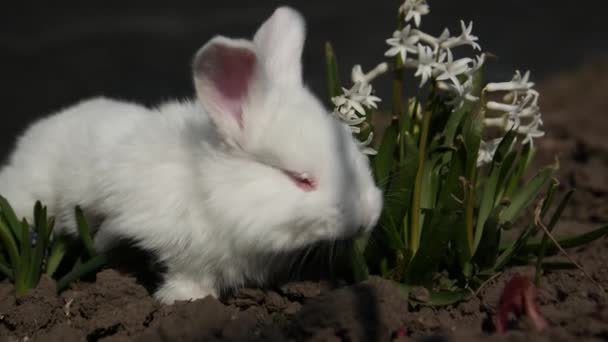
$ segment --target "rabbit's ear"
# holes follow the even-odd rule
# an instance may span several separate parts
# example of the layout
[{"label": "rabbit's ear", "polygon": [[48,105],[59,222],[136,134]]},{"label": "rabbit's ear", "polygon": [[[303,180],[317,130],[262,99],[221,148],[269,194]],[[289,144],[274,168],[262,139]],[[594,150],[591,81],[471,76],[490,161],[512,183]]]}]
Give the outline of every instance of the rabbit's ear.
[{"label": "rabbit's ear", "polygon": [[257,78],[258,58],[255,51],[255,47],[250,41],[229,39],[218,35],[202,47],[196,54],[193,65],[194,81],[198,97],[202,104],[221,133],[228,141],[237,143],[242,132],[243,124],[243,105],[252,91],[253,84]]},{"label": "rabbit's ear", "polygon": [[258,49],[261,59],[264,64],[269,80],[289,85],[299,85],[302,81],[302,75],[301,58],[305,37],[305,25],[303,17],[294,9],[287,7],[279,7],[267,21],[263,23],[254,36],[254,42]]}]

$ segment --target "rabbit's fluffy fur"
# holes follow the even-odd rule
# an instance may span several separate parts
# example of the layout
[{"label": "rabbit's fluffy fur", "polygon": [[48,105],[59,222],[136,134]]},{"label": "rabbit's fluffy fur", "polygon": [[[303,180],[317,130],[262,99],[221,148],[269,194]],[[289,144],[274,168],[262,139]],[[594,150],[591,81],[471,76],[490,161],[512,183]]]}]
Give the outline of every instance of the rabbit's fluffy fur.
[{"label": "rabbit's fluffy fur", "polygon": [[197,95],[195,101],[167,102],[152,110],[133,103],[101,98],[87,100],[33,124],[20,139],[8,163],[0,172],[0,193],[10,201],[19,215],[31,219],[34,202],[39,199],[56,218],[59,233],[76,234],[74,207],[79,204],[88,216],[102,218],[95,236],[96,248],[108,252],[116,240],[125,238],[135,241],[139,247],[154,252],[167,267],[166,277],[154,296],[165,303],[219,294],[224,289],[240,286],[246,282],[261,283],[268,277],[271,257],[325,240],[341,239],[370,231],[377,221],[382,207],[382,197],[372,178],[367,159],[360,151],[348,127],[334,118],[302,83],[300,60],[305,38],[304,20],[295,10],[281,6],[258,30],[253,40],[214,37],[198,51],[193,62],[193,77]]}]

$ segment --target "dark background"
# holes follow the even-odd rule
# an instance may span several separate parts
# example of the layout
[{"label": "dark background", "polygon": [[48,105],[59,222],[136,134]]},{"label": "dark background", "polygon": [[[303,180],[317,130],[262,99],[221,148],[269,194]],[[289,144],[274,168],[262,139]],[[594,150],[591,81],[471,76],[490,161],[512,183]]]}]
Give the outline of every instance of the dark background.
[{"label": "dark background", "polygon": [[[237,37],[251,37],[260,23],[280,4],[288,4],[303,12],[308,24],[308,38],[303,57],[305,80],[317,94],[325,95],[323,72],[323,45],[326,40],[333,41],[345,81],[352,65],[360,62],[366,70],[382,60],[387,47],[384,41],[394,30],[397,7],[401,1],[386,0],[228,1],[146,1],[45,1],[21,3],[18,8],[6,2],[0,6],[0,90],[2,105],[0,116],[0,160],[4,158],[13,145],[15,137],[34,119],[88,97],[102,95],[135,101],[151,105],[167,99],[191,96],[190,59],[194,52],[215,34]],[[479,36],[483,48],[500,56],[490,67],[490,77],[494,79],[509,79],[514,69],[532,69],[534,80],[543,79],[558,71],[572,68],[608,49],[608,38],[605,20],[604,1],[596,0],[563,1],[545,0],[430,0],[431,14],[424,17],[422,29],[436,35],[447,25],[455,35],[460,32],[459,19],[474,20],[474,34]]]}]

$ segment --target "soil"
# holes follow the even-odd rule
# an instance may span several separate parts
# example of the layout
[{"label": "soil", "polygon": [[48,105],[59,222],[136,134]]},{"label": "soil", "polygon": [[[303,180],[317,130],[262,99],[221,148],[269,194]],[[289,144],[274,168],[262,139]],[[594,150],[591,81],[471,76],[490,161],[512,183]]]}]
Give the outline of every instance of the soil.
[{"label": "soil", "polygon": [[[602,291],[578,270],[548,272],[543,278],[538,299],[539,306],[550,327],[540,333],[525,319],[514,320],[506,334],[495,334],[492,319],[504,284],[516,273],[531,274],[530,268],[516,268],[503,273],[466,301],[454,306],[441,308],[409,307],[397,286],[388,281],[373,277],[359,284],[338,286],[324,281],[292,282],[273,289],[242,289],[222,301],[211,298],[160,306],[134,278],[111,269],[102,270],[93,280],[78,282],[58,296],[51,280],[44,278],[38,288],[19,298],[14,297],[12,284],[0,283],[0,340],[17,341],[285,341],[294,340],[331,341],[564,341],[608,341],[608,303]],[[565,188],[575,187],[577,191],[556,232],[567,233],[584,231],[608,221],[608,95],[608,59],[601,59],[575,71],[557,76],[540,84],[547,137],[538,140],[539,150],[536,166],[552,162],[557,154],[560,164],[559,179]],[[569,251],[598,284],[608,288],[608,239],[601,239],[587,246]]]}]

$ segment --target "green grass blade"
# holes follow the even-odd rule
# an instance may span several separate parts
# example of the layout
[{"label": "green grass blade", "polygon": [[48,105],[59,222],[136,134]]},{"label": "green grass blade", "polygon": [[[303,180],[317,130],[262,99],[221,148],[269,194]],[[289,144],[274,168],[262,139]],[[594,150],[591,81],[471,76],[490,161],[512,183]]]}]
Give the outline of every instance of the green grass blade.
[{"label": "green grass blade", "polygon": [[29,283],[32,288],[38,284],[43,266],[43,261],[48,245],[48,240],[49,234],[47,224],[48,224],[47,215],[47,209],[38,201],[35,206],[34,213],[34,228],[37,234],[37,240],[32,252],[32,260],[29,275]]},{"label": "green grass blade", "polygon": [[499,214],[499,223],[502,225],[514,222],[522,210],[530,205],[538,195],[545,185],[553,176],[557,168],[557,165],[553,165],[544,168],[535,176],[522,188],[518,192],[514,194],[510,201],[510,204]]},{"label": "green grass blade", "polygon": [[499,172],[497,188],[494,199],[494,207],[498,206],[504,198],[504,195],[507,189],[507,187],[511,178],[507,176],[512,175],[513,170],[518,153],[517,151],[513,150],[507,154],[502,163],[500,172]]},{"label": "green grass blade", "polygon": [[475,264],[479,266],[482,270],[484,269],[491,268],[496,262],[499,252],[501,234],[501,230],[499,225],[497,216],[498,210],[495,210],[484,223],[483,229],[478,229],[483,232],[478,247],[475,252],[473,259]]},{"label": "green grass blade", "polygon": [[424,189],[423,190],[424,172],[424,165],[426,158],[426,149],[431,120],[432,110],[425,110],[423,116],[423,121],[418,148],[418,158],[416,175],[414,184],[410,214],[411,222],[409,232],[409,241],[408,245],[414,255],[415,255],[419,247],[421,230],[421,221],[421,201]]},{"label": "green grass blade", "polygon": [[[536,270],[535,277],[535,284],[538,286],[540,283],[540,278],[543,272],[543,259],[545,255],[549,239],[549,238],[545,232],[541,241],[537,256]],[[569,190],[564,196],[562,200],[559,204],[551,218],[549,223],[547,226],[547,231],[552,232],[555,226],[559,220],[561,216],[572,196],[575,190]],[[554,194],[559,183],[555,182],[552,187],[547,196],[551,203]],[[548,211],[548,205],[547,208],[542,211],[543,212],[542,217]]]},{"label": "green grass blade", "polygon": [[377,154],[373,159],[373,167],[376,183],[382,190],[386,190],[388,182],[389,175],[393,167],[395,159],[395,149],[397,145],[398,128],[395,124],[391,124],[386,130],[382,138],[382,141]]},{"label": "green grass blade", "polygon": [[94,257],[96,254],[92,237],[88,223],[81,208],[77,205],[75,209],[76,220],[80,238],[84,245],[85,249],[87,253],[90,258]]},{"label": "green grass blade", "polygon": [[57,282],[57,288],[58,292],[60,292],[67,288],[68,285],[74,281],[82,277],[98,270],[106,264],[107,264],[108,260],[105,255],[100,254],[90,259],[86,262],[76,267]]},{"label": "green grass blade", "polygon": [[506,246],[502,246],[499,248],[501,251],[496,261],[494,268],[495,271],[499,271],[503,269],[511,260],[515,254],[521,253],[521,249],[526,245],[528,240],[534,231],[535,225],[529,224],[520,234],[516,240],[507,244]]},{"label": "green grass blade", "polygon": [[365,245],[367,245],[367,240],[369,237],[364,238],[366,239],[358,239],[354,241],[350,244],[351,254],[351,265],[353,272],[354,281],[359,282],[363,281],[367,279],[369,275],[369,271],[364,254],[365,250]]},{"label": "green grass blade", "polygon": [[465,216],[466,238],[466,243],[470,253],[472,256],[474,246],[475,212],[476,196],[475,187],[477,176],[477,161],[483,130],[482,121],[479,113],[474,113],[470,112],[463,124],[462,135],[466,154],[465,173],[465,177],[467,185],[467,190],[465,193]]},{"label": "green grass blade", "polygon": [[16,240],[20,243],[21,242],[20,227],[20,221],[17,217],[13,209],[7,200],[7,199],[0,195],[0,208],[1,216],[3,216],[6,221],[6,223],[11,230],[14,235]]},{"label": "green grass blade", "polygon": [[[495,200],[500,190],[501,178],[505,173],[505,168],[510,168],[509,157],[514,158],[510,152],[517,133],[511,129],[505,136],[497,148],[492,162],[492,166],[490,170],[490,175],[487,179],[483,187],[477,216],[474,245],[472,250],[476,251],[481,240],[486,221],[497,204]],[[508,162],[503,165],[504,161]]]},{"label": "green grass blade", "polygon": [[48,258],[47,259],[46,274],[52,277],[56,271],[67,251],[67,242],[64,237],[59,237],[54,240],[51,246]]},{"label": "green grass blade", "polygon": [[[604,225],[589,232],[569,237],[564,237],[556,239],[563,248],[566,249],[579,247],[590,243],[598,239],[608,235],[608,225]],[[542,244],[542,239],[537,239],[533,241],[529,241],[521,250],[521,254],[536,254]],[[557,254],[559,250],[554,244],[548,244],[545,251],[545,256],[549,256]]]},{"label": "green grass blade", "polygon": [[333,48],[330,42],[325,42],[325,52],[326,72],[327,90],[328,88],[329,99],[337,96],[341,94],[341,87],[339,77],[337,59],[334,52]]},{"label": "green grass blade", "polygon": [[418,252],[414,256],[407,270],[406,281],[407,285],[419,285],[428,286],[432,285],[432,279],[438,269],[440,261],[455,233],[454,225],[461,219],[462,212],[450,210],[435,209],[427,214],[426,218],[427,222]]},{"label": "green grass blade", "polygon": [[511,177],[510,178],[503,197],[511,197],[515,191],[519,186],[520,182],[532,160],[535,154],[535,150],[531,144],[526,144],[522,146],[522,150],[515,169]]},{"label": "green grass blade", "polygon": [[18,296],[25,293],[32,287],[29,281],[32,271],[32,253],[31,236],[28,222],[24,218],[21,223],[20,234],[21,232],[21,243],[20,254],[19,269],[16,270],[15,275],[15,291]]}]

